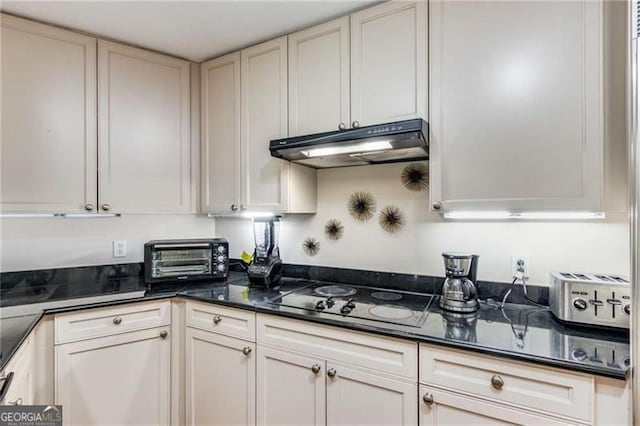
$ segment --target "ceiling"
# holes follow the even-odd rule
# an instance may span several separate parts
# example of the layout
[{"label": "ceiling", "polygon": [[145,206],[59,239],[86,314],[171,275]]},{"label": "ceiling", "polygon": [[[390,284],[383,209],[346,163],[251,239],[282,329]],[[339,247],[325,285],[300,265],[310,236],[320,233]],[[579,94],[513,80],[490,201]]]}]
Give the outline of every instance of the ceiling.
[{"label": "ceiling", "polygon": [[6,12],[86,32],[170,54],[198,62],[334,18],[379,2],[374,0],[294,0],[246,1],[242,0],[172,1],[24,1],[2,1],[0,9]]}]

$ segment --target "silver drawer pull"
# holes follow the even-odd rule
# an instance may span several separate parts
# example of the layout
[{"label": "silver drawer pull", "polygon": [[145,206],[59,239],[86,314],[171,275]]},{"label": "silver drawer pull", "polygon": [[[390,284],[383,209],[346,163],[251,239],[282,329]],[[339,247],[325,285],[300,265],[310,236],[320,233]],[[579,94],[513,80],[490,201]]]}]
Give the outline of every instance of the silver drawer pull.
[{"label": "silver drawer pull", "polygon": [[330,368],[327,372],[328,377],[333,378],[335,378],[337,374],[337,372],[334,368]]},{"label": "silver drawer pull", "polygon": [[213,317],[213,323],[217,325],[218,324],[222,321],[222,320],[221,316],[217,315]]},{"label": "silver drawer pull", "polygon": [[491,384],[493,388],[497,390],[501,390],[504,385],[504,381],[501,376],[497,375],[493,375],[491,378]]},{"label": "silver drawer pull", "polygon": [[315,374],[317,375],[321,370],[321,366],[319,364],[315,364],[311,367],[311,371]]},{"label": "silver drawer pull", "polygon": [[424,403],[428,406],[432,406],[434,402],[434,399],[432,394],[428,393],[425,393],[422,398]]},{"label": "silver drawer pull", "polygon": [[242,349],[243,354],[246,356],[247,356],[252,352],[252,348],[250,347],[246,347]]},{"label": "silver drawer pull", "polygon": [[7,405],[14,405],[18,406],[23,404],[23,399],[20,397],[13,401],[7,401]]},{"label": "silver drawer pull", "polygon": [[113,317],[113,322],[116,326],[117,325],[121,324],[122,320],[122,318],[120,317],[115,317],[114,319]]},{"label": "silver drawer pull", "polygon": [[164,339],[168,336],[168,332],[166,330],[162,330],[160,333],[160,337],[163,339]]}]

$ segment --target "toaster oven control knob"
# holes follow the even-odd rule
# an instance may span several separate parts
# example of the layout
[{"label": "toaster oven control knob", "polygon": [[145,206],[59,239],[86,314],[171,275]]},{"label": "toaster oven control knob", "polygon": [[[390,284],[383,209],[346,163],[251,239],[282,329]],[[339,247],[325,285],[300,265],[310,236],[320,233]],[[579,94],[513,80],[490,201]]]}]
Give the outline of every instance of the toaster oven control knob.
[{"label": "toaster oven control knob", "polygon": [[217,270],[221,272],[223,272],[225,269],[225,265],[223,264],[218,264],[217,266]]},{"label": "toaster oven control knob", "polygon": [[625,306],[624,304],[623,310],[625,314],[630,315],[630,312],[631,308],[630,304],[626,304]]},{"label": "toaster oven control knob", "polygon": [[588,305],[586,300],[585,300],[581,298],[577,298],[573,300],[573,305],[577,310],[582,311],[586,309]]},{"label": "toaster oven control knob", "polygon": [[224,253],[225,251],[225,247],[221,245],[217,247],[218,254],[219,253]]},{"label": "toaster oven control knob", "polygon": [[224,262],[225,260],[225,256],[221,255],[219,256],[217,256],[217,261],[220,262]]}]

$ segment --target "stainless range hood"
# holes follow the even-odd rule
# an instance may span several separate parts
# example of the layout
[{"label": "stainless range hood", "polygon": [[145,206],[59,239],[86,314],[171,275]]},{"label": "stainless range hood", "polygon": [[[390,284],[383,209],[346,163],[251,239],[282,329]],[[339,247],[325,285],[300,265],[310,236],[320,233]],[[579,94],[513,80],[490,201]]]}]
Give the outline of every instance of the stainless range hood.
[{"label": "stainless range hood", "polygon": [[328,168],[410,161],[428,160],[428,124],[422,119],[408,120],[340,131],[336,131],[274,140],[270,141],[270,151],[272,156],[315,168]]}]

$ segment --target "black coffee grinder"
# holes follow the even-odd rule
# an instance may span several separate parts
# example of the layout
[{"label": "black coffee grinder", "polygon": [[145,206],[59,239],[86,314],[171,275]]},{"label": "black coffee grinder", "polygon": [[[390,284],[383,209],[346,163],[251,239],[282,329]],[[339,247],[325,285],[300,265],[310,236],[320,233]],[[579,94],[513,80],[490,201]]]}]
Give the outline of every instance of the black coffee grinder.
[{"label": "black coffee grinder", "polygon": [[279,255],[278,239],[279,235],[279,217],[253,218],[253,224],[255,248],[252,260],[247,271],[249,280],[252,285],[268,287],[276,286],[282,276],[282,262]]}]

